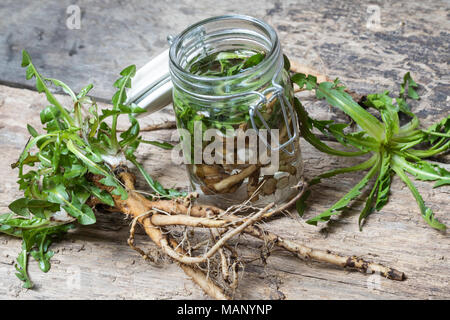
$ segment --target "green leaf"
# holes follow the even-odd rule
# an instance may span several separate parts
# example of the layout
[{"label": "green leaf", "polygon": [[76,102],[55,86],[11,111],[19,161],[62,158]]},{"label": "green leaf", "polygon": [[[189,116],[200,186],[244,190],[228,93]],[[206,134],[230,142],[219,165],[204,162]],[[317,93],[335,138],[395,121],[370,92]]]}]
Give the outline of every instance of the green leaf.
[{"label": "green leaf", "polygon": [[48,191],[48,201],[59,204],[63,205],[67,203],[69,200],[69,196],[64,185],[61,184],[56,186]]},{"label": "green leaf", "polygon": [[419,96],[415,90],[418,86],[416,82],[411,78],[410,72],[408,72],[404,75],[403,80],[403,84],[402,82],[400,92],[399,96],[403,99],[405,92],[407,92],[408,97],[412,99],[417,100],[419,99]]},{"label": "green leaf", "polygon": [[119,74],[125,77],[127,76],[134,77],[134,76],[136,73],[136,67],[135,65],[131,65],[123,69]]},{"label": "green leaf", "polygon": [[21,66],[23,67],[27,67],[31,62],[31,58],[26,50],[22,50],[22,61]]},{"label": "green leaf", "polygon": [[27,129],[31,136],[33,137],[37,137],[39,135],[38,133],[31,125],[27,124]]},{"label": "green leaf", "polygon": [[141,143],[150,144],[161,148],[166,150],[170,150],[174,148],[174,145],[170,144],[166,142],[151,141],[147,140],[140,140]]},{"label": "green leaf", "polygon": [[[117,92],[112,96],[113,110],[116,111],[120,111],[120,106],[125,104],[126,99],[127,101],[126,88],[131,88],[131,78],[135,75],[136,71],[136,66],[132,65],[124,69],[124,70],[120,73],[122,77],[117,80],[113,85],[118,88]],[[119,151],[120,147],[119,143],[117,139],[117,120],[119,115],[115,114],[112,119],[111,132],[110,136],[111,138],[111,146],[115,152]]]},{"label": "green leaf", "polygon": [[36,235],[34,240],[38,246],[37,250],[34,250],[30,252],[33,258],[39,262],[39,268],[44,272],[48,272],[50,269],[50,259],[54,254],[54,252],[47,250],[52,242],[52,241],[48,236],[47,238],[48,228],[42,232]]},{"label": "green leaf", "polygon": [[380,111],[381,116],[383,121],[385,125],[385,141],[389,141],[393,135],[399,133],[399,119],[398,114],[399,108],[393,104],[393,100],[388,96],[389,92],[387,91],[381,94],[369,94],[366,99],[364,103],[367,106],[372,107]]},{"label": "green leaf", "polygon": [[96,174],[105,175],[109,175],[109,174],[102,166],[98,164],[93,160],[84,154],[72,141],[73,140],[69,140],[66,144],[68,149],[80,160],[87,166],[87,168],[91,173]]},{"label": "green leaf", "polygon": [[88,85],[80,90],[80,91],[76,97],[78,100],[86,96],[93,87],[93,84],[90,84]]},{"label": "green leaf", "polygon": [[48,218],[48,215],[57,211],[59,211],[60,207],[58,204],[56,204],[49,202],[45,200],[31,199],[32,200],[28,200],[27,206],[30,212],[35,216],[39,218],[44,219]]},{"label": "green leaf", "polygon": [[400,167],[407,172],[413,175],[416,179],[424,181],[436,181],[434,188],[444,185],[450,185],[450,172],[436,164],[433,164],[426,161],[410,162],[403,158],[397,155],[393,156],[394,164]]},{"label": "green leaf", "polygon": [[16,275],[23,283],[23,288],[32,288],[33,284],[30,279],[27,272],[28,264],[28,255],[31,254],[39,263],[39,267],[43,272],[47,272],[50,268],[50,259],[54,253],[48,249],[52,242],[57,239],[69,229],[73,226],[71,225],[57,225],[59,226],[42,227],[38,229],[32,229],[22,230],[21,237],[22,235],[22,249],[18,257],[15,267],[17,271]]},{"label": "green leaf", "polygon": [[310,119],[311,124],[325,135],[331,136],[338,140],[342,145],[347,146],[351,146],[355,147],[359,149],[365,153],[371,151],[378,151],[381,144],[374,139],[363,131],[359,131],[347,133],[344,133],[344,129],[348,128],[348,124],[340,123],[336,123],[330,119],[325,121],[321,120]]},{"label": "green leaf", "polygon": [[119,144],[122,148],[132,143],[138,138],[140,130],[139,122],[130,114],[129,117],[130,121],[132,125],[125,131],[119,136],[123,139],[119,142]]},{"label": "green leaf", "polygon": [[26,70],[26,79],[29,80],[33,78],[34,76],[34,71],[33,67],[29,65]]},{"label": "green leaf", "polygon": [[67,179],[72,179],[80,176],[84,176],[86,174],[87,170],[87,168],[79,164],[72,164],[71,168],[70,169],[66,169],[64,173],[64,178]]},{"label": "green leaf", "polygon": [[377,190],[379,186],[380,181],[378,178],[373,186],[371,191],[367,199],[364,207],[360,214],[358,221],[358,223],[360,231],[362,231],[362,228],[364,223],[367,218],[373,211],[375,199],[375,197],[377,194]]},{"label": "green leaf", "polygon": [[311,191],[310,190],[306,190],[302,196],[297,200],[296,205],[296,209],[298,213],[302,218],[307,207],[307,206],[306,202],[309,197],[311,193]]},{"label": "green leaf", "polygon": [[157,181],[152,178],[151,177],[145,170],[142,165],[138,162],[134,156],[127,158],[130,161],[136,166],[148,184],[155,192],[161,196],[171,198],[174,194],[170,195],[166,189]]},{"label": "green leaf", "polygon": [[353,166],[342,168],[331,170],[321,174],[313,178],[309,183],[310,186],[317,184],[321,182],[321,179],[329,178],[337,175],[340,174],[366,170],[374,166],[377,162],[379,158],[377,154],[376,154],[372,156],[372,157],[365,161],[361,163],[357,164]]},{"label": "green leaf", "polygon": [[317,86],[317,77],[316,77],[312,75],[305,76],[307,75],[301,73],[297,73],[291,76],[291,81],[297,84],[301,90],[302,90],[305,86],[307,90],[311,90],[316,88]]},{"label": "green leaf", "polygon": [[139,114],[147,112],[148,111],[140,107],[134,103],[129,104],[131,105],[119,105],[120,114]]},{"label": "green leaf", "polygon": [[119,184],[116,178],[110,175],[107,175],[98,182],[100,182],[106,186],[109,186],[114,187],[113,191],[111,191],[111,194],[121,196],[122,201],[123,200],[125,200],[128,198],[128,194],[126,190],[122,187]]},{"label": "green leaf", "polygon": [[332,215],[340,214],[343,210],[347,209],[347,205],[353,200],[357,198],[361,194],[361,190],[368,184],[370,179],[375,175],[379,168],[378,161],[361,181],[356,185],[342,198],[337,202],[330,208],[319,215],[306,221],[307,224],[317,225],[317,222],[321,221],[324,222],[329,220]]},{"label": "green leaf", "polygon": [[289,73],[291,65],[289,60],[287,56],[284,53],[283,55],[284,65],[284,69]]},{"label": "green leaf", "polygon": [[311,130],[312,124],[314,120],[309,118],[308,114],[298,99],[294,97],[294,107],[298,117],[300,128],[301,136],[317,149],[328,154],[336,155],[341,156],[358,156],[367,153],[366,151],[358,151],[354,152],[348,151],[343,151],[331,148],[320,140]]},{"label": "green leaf", "polygon": [[54,105],[49,105],[40,112],[40,117],[42,125],[43,124],[47,123],[53,120],[57,120],[60,116],[60,112],[57,107],[53,106]]},{"label": "green leaf", "polygon": [[41,93],[45,91],[46,89],[46,85],[45,85],[43,80],[39,77],[36,77],[36,88],[39,93]]},{"label": "green leaf", "polygon": [[22,216],[27,217],[29,216],[28,205],[28,199],[26,198],[21,198],[12,202],[8,207],[11,211],[18,215]]},{"label": "green leaf", "polygon": [[19,280],[21,280],[23,283],[22,287],[27,289],[31,289],[33,286],[33,284],[30,279],[28,275],[27,269],[28,265],[28,253],[26,249],[22,249],[22,250],[17,258],[15,266],[17,273],[15,274]]},{"label": "green leaf", "polygon": [[377,211],[380,211],[388,201],[391,183],[391,155],[387,152],[383,152],[382,156],[380,173],[378,179],[377,178],[378,189],[375,207],[376,207]]},{"label": "green leaf", "polygon": [[73,101],[75,102],[78,100],[75,94],[68,85],[61,81],[56,79],[50,78],[45,79],[49,81],[50,81],[55,85],[61,87],[65,93],[69,94]]},{"label": "green leaf", "polygon": [[50,91],[45,84],[43,79],[36,69],[32,63],[31,59],[27,52],[24,49],[22,52],[22,66],[27,67],[26,74],[27,79],[31,79],[34,74],[36,81],[36,88],[38,92],[45,92],[48,102],[58,108],[62,115],[65,121],[70,125],[74,125],[74,120],[59,102]]},{"label": "green leaf", "polygon": [[316,95],[318,99],[324,99],[333,106],[338,108],[344,112],[354,120],[361,128],[365,132],[379,142],[385,141],[385,126],[377,120],[373,115],[368,112],[352,99],[352,97],[347,93],[343,91],[343,87],[335,87],[335,84],[330,82],[321,82],[316,89]]},{"label": "green leaf", "polygon": [[242,68],[245,69],[247,69],[253,67],[257,65],[265,58],[265,54],[263,53],[256,53],[245,60],[245,61]]},{"label": "green leaf", "polygon": [[71,202],[65,201],[66,205],[62,207],[65,210],[72,216],[76,218],[77,218],[78,222],[83,225],[87,225],[94,224],[96,221],[95,215],[91,208],[87,205],[80,202],[76,194],[72,193],[72,200]]},{"label": "green leaf", "polygon": [[446,226],[434,217],[434,214],[431,209],[426,206],[422,197],[412,182],[405,173],[398,163],[395,163],[392,168],[408,187],[416,200],[422,214],[423,219],[432,227],[439,230],[445,230]]},{"label": "green leaf", "polygon": [[115,205],[114,201],[112,197],[109,193],[104,190],[101,190],[97,187],[93,185],[84,185],[84,186],[90,193],[101,201],[105,204],[110,205],[108,206],[114,207]]},{"label": "green leaf", "polygon": [[[449,116],[443,119],[439,122],[431,126],[427,129],[422,131],[423,133],[427,135],[427,138],[430,143],[435,143],[438,139],[443,138],[450,138],[450,114]],[[442,143],[446,140],[442,139],[441,139]]]}]

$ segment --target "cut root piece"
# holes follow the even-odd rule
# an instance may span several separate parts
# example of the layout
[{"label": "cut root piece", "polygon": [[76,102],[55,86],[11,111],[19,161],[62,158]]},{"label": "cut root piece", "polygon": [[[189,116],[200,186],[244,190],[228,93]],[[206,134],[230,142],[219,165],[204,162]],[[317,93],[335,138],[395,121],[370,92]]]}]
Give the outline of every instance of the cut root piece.
[{"label": "cut root piece", "polygon": [[325,262],[345,268],[352,268],[365,273],[377,273],[389,279],[401,281],[406,279],[405,274],[395,269],[378,264],[366,261],[355,256],[345,256],[333,253],[328,250],[324,250],[314,249],[298,243],[283,238],[273,233],[264,230],[258,227],[254,226],[245,229],[245,233],[257,238],[266,242],[270,242],[298,256],[303,259],[308,259],[320,262]]},{"label": "cut root piece", "polygon": [[214,188],[217,192],[221,192],[226,189],[239,183],[256,171],[259,167],[256,165],[251,165],[249,166],[238,173],[233,175],[231,175],[217,183],[216,182],[213,186]]}]

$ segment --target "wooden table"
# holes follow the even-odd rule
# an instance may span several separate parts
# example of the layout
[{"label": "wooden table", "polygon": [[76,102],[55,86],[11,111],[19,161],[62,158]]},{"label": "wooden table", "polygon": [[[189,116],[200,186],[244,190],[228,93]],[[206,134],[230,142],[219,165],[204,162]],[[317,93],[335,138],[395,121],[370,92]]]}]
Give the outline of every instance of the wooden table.
[{"label": "wooden table", "polygon": [[[449,74],[450,44],[449,2],[392,1],[374,6],[371,2],[301,1],[278,2],[264,1],[203,1],[183,0],[169,5],[164,1],[77,1],[81,11],[81,28],[72,30],[66,27],[68,1],[36,1],[25,5],[21,1],[3,0],[0,5],[0,71],[0,142],[2,146],[0,157],[0,208],[3,213],[11,201],[21,196],[16,184],[17,173],[8,166],[16,160],[28,138],[25,124],[40,128],[38,113],[46,104],[45,98],[30,89],[34,84],[25,80],[25,72],[20,67],[20,52],[24,47],[29,51],[36,65],[45,75],[63,80],[77,90],[89,83],[94,83],[93,95],[102,101],[108,101],[113,93],[112,84],[121,68],[133,63],[140,67],[166,46],[166,35],[177,33],[193,22],[210,16],[228,13],[249,14],[263,19],[277,29],[284,50],[290,57],[331,77],[338,77],[359,94],[387,90],[397,93],[403,74],[409,71],[421,86],[419,92],[423,98],[412,106],[425,127],[449,114],[450,79]],[[373,214],[362,232],[357,227],[358,212],[364,203],[359,200],[344,214],[316,227],[305,224],[303,219],[294,215],[271,221],[268,227],[287,238],[306,243],[315,248],[325,248],[345,254],[353,254],[400,269],[408,275],[407,281],[399,282],[339,269],[326,264],[302,261],[283,252],[273,253],[266,266],[256,261],[247,266],[236,297],[256,299],[373,299],[450,298],[450,242],[447,234],[433,230],[423,221],[416,203],[406,187],[395,177],[389,204],[380,212]],[[158,268],[144,261],[126,244],[130,223],[119,214],[98,212],[97,225],[78,228],[54,247],[57,253],[52,259],[52,269],[44,275],[32,261],[29,270],[37,289],[26,291],[15,277],[13,263],[20,249],[20,241],[0,234],[0,298],[11,299],[111,299],[205,299],[204,295],[174,263]],[[140,159],[151,174],[166,186],[187,188],[185,168],[171,165],[168,152],[150,146],[139,151]],[[329,206],[359,180],[360,176],[349,174],[325,181],[313,189],[314,199],[304,218],[311,217]],[[311,177],[326,170],[350,164],[356,161],[323,155],[302,140],[301,144],[306,176]],[[449,188],[432,189],[432,183],[416,182],[417,187],[440,220],[450,226]],[[325,118],[343,118],[341,114],[332,112],[326,105],[306,103],[313,115]],[[169,106],[158,114],[142,118],[143,125],[174,118]],[[143,133],[147,137],[164,141],[174,141],[173,130]],[[250,255],[261,244],[249,240],[242,249]],[[446,155],[433,159],[449,169],[450,157]],[[142,246],[151,247],[143,233],[136,236]]]}]

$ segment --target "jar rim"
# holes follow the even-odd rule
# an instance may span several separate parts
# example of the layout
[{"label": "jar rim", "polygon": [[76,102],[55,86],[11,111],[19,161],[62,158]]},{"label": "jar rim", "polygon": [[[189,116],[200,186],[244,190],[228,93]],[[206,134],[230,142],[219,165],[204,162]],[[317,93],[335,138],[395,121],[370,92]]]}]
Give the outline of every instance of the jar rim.
[{"label": "jar rim", "polygon": [[[192,79],[197,81],[226,80],[231,80],[246,76],[263,68],[272,60],[277,51],[278,43],[278,36],[274,29],[267,23],[259,19],[247,15],[233,14],[226,15],[218,16],[208,18],[191,25],[185,29],[178,35],[176,37],[171,44],[169,52],[169,56],[170,64],[175,67],[177,71]],[[240,20],[254,23],[268,33],[272,45],[269,52],[263,61],[255,66],[235,75],[215,77],[199,75],[193,74],[184,69],[176,59],[176,49],[178,44],[183,38],[185,36],[198,27],[213,22],[224,20],[232,20],[230,19]]]}]

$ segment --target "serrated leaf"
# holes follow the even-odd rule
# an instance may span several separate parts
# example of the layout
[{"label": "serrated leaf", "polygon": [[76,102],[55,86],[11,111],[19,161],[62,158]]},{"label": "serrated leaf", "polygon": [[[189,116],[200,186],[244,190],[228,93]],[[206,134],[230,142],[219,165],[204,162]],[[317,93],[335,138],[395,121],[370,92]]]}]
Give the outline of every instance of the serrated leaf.
[{"label": "serrated leaf", "polygon": [[36,77],[36,88],[39,93],[44,92],[46,87],[43,81],[40,77]]},{"label": "serrated leaf", "polygon": [[125,131],[119,136],[123,139],[119,142],[119,143],[121,147],[125,147],[127,145],[132,143],[137,139],[140,132],[140,128],[139,123],[132,115],[129,115],[130,121],[132,125]]},{"label": "serrated leaf", "polygon": [[360,182],[356,185],[343,197],[331,207],[319,215],[306,221],[307,224],[317,225],[317,222],[324,222],[329,220],[332,215],[336,215],[341,213],[345,209],[347,209],[347,205],[353,200],[357,198],[361,193],[362,189],[367,185],[369,181],[375,174],[378,170],[378,164],[375,164],[372,168]]},{"label": "serrated leaf", "polygon": [[380,182],[380,176],[379,176],[376,181],[375,183],[372,187],[372,189],[367,199],[366,200],[365,205],[359,216],[358,221],[358,223],[360,231],[362,231],[362,227],[364,223],[367,218],[373,211],[374,207],[375,197],[377,194]]},{"label": "serrated leaf", "polygon": [[298,74],[295,74],[291,77],[291,81],[295,83],[299,86],[300,89],[306,88],[307,90],[311,90],[317,87],[317,77],[310,75],[306,76],[305,74],[301,73],[296,73]]},{"label": "serrated leaf", "polygon": [[380,211],[388,201],[391,183],[391,157],[389,153],[383,152],[380,173],[377,180],[378,184],[378,189],[375,207],[376,207],[377,211]]},{"label": "serrated leaf", "polygon": [[34,76],[34,70],[32,66],[30,65],[29,64],[26,70],[26,79],[29,80],[33,78]]},{"label": "serrated leaf", "polygon": [[405,173],[402,167],[401,167],[397,161],[392,168],[408,187],[416,200],[421,212],[423,219],[432,227],[439,230],[445,230],[446,228],[445,224],[441,223],[438,219],[435,218],[433,213],[431,209],[425,205],[425,203],[422,197],[412,182]]},{"label": "serrated leaf", "polygon": [[76,97],[78,98],[76,99],[80,99],[86,96],[93,87],[93,84],[90,84],[88,85],[80,90],[80,91]]},{"label": "serrated leaf", "polygon": [[399,119],[398,115],[399,107],[394,105],[392,98],[389,97],[389,92],[385,91],[384,93],[374,94],[369,94],[364,102],[365,105],[377,109],[380,113],[383,121],[385,125],[385,141],[389,141],[393,135],[399,133]]},{"label": "serrated leaf", "polygon": [[128,76],[133,77],[136,73],[136,67],[135,65],[131,65],[123,69],[120,73],[120,75],[125,76],[123,77]]},{"label": "serrated leaf", "polygon": [[[366,151],[357,151],[355,152],[338,150],[330,147],[324,143],[311,131],[312,127],[312,123],[317,120],[311,119],[305,109],[301,103],[298,99],[294,97],[294,107],[298,117],[300,128],[301,136],[317,149],[325,153],[334,155],[343,156],[355,156],[362,155],[366,153]],[[321,123],[319,120],[317,123]]]},{"label": "serrated leaf", "polygon": [[385,128],[383,124],[371,114],[354,101],[350,95],[343,91],[344,87],[338,87],[337,89],[335,84],[330,82],[321,82],[316,89],[316,97],[319,99],[326,99],[327,102],[333,106],[338,108],[352,118],[361,128],[365,132],[378,142],[384,141],[385,137]]},{"label": "serrated leaf", "polygon": [[439,138],[442,144],[446,140],[443,138],[450,138],[450,114],[449,116],[443,119],[439,122],[422,131],[423,133],[427,135],[427,139],[431,144],[435,143]]},{"label": "serrated leaf", "polygon": [[30,279],[27,272],[28,261],[27,260],[28,253],[26,249],[22,249],[22,250],[17,258],[17,263],[15,264],[15,268],[17,271],[16,275],[19,280],[23,281],[22,287],[28,289],[32,288],[33,284]]},{"label": "serrated leaf", "polygon": [[65,93],[69,94],[73,101],[75,102],[78,100],[75,94],[69,86],[60,80],[51,78],[49,78],[45,80],[51,81],[54,85],[62,88]]},{"label": "serrated leaf", "polygon": [[444,185],[450,185],[450,172],[436,164],[433,164],[426,161],[410,162],[403,158],[396,155],[393,158],[396,165],[401,167],[407,172],[413,175],[416,179],[424,181],[436,181],[434,188]]},{"label": "serrated leaf", "polygon": [[408,97],[412,99],[417,100],[419,99],[419,96],[415,90],[418,86],[416,82],[411,78],[410,72],[408,72],[404,75],[403,79],[403,83],[401,84],[400,95],[399,93],[400,98],[404,98],[405,92],[406,92]]}]

